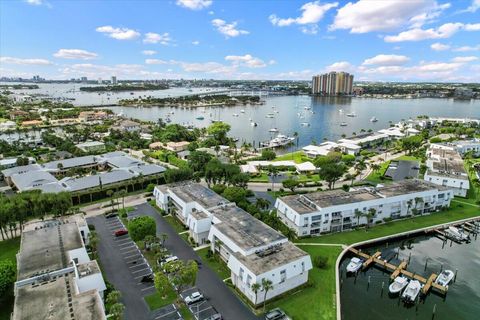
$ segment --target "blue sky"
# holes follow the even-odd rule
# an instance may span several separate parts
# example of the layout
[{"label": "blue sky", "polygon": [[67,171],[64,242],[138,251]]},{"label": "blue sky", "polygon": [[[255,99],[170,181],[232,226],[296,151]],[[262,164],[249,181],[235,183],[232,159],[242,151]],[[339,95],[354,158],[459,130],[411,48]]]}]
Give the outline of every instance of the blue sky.
[{"label": "blue sky", "polygon": [[357,80],[480,82],[480,0],[438,1],[392,0],[322,1],[236,0],[94,1],[13,0],[0,2],[0,76],[30,77],[37,74],[45,78],[66,79],[83,77],[108,79],[112,74],[121,79],[201,78],[228,79],[310,79],[313,74],[334,70],[353,72]]}]

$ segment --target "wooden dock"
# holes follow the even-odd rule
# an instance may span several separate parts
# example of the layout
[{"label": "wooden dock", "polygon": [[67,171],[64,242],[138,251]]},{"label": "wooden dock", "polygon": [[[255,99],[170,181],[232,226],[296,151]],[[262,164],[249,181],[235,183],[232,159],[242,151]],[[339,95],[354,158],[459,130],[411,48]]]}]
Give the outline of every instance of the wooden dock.
[{"label": "wooden dock", "polygon": [[448,290],[448,287],[442,286],[434,282],[437,277],[437,274],[431,274],[429,278],[427,279],[422,276],[409,271],[405,269],[407,266],[407,262],[403,261],[398,265],[393,264],[386,261],[378,258],[382,253],[378,251],[373,255],[369,255],[354,248],[350,248],[349,250],[356,255],[361,257],[366,260],[363,265],[364,269],[373,263],[382,267],[388,271],[392,272],[391,279],[394,279],[401,274],[411,279],[419,280],[424,286],[422,291],[425,295],[429,290],[433,288],[443,294],[446,294]]}]

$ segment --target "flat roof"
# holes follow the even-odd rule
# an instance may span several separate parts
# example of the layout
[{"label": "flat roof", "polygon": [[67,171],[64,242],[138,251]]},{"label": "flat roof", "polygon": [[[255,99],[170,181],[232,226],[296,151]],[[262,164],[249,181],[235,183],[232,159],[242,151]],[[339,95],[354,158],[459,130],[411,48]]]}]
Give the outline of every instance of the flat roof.
[{"label": "flat roof", "polygon": [[233,253],[234,256],[252,272],[256,275],[259,275],[284,265],[290,262],[295,261],[303,257],[310,256],[306,252],[300,249],[294,245],[290,242],[285,242],[273,249],[272,253],[263,255],[259,254],[252,254],[245,256],[241,254],[237,253]]},{"label": "flat roof", "polygon": [[468,176],[459,174],[448,173],[446,172],[432,171],[431,169],[427,169],[426,174],[426,175],[433,176],[444,177],[453,179],[469,181],[469,180]]},{"label": "flat roof", "polygon": [[125,168],[139,165],[144,164],[144,162],[125,155],[121,156],[107,157],[107,163],[111,166],[119,168]]},{"label": "flat roof", "polygon": [[307,199],[302,195],[288,195],[290,196],[285,196],[280,198],[285,204],[296,212],[300,214],[305,214],[314,212],[318,210],[315,204],[310,201]]},{"label": "flat roof", "polygon": [[447,188],[427,182],[423,180],[417,179],[407,179],[386,185],[385,185],[377,189],[379,193],[380,193],[386,197],[391,197],[401,195],[414,193],[427,191],[432,190],[438,190],[440,191],[449,189]]},{"label": "flat roof", "polygon": [[193,182],[188,182],[184,184],[166,185],[166,187],[172,191],[176,195],[186,203],[196,202],[204,208],[206,209],[217,206],[222,204],[230,202],[224,198],[216,193],[212,190],[207,187],[197,183]]},{"label": "flat roof", "polygon": [[28,164],[30,165],[20,166],[19,166],[3,170],[2,173],[5,177],[9,177],[15,174],[24,173],[26,172],[37,171],[41,169],[40,165],[36,164]]},{"label": "flat roof", "polygon": [[204,211],[201,211],[193,209],[191,213],[191,214],[196,220],[200,220],[205,219],[209,217]]},{"label": "flat roof", "polygon": [[42,229],[27,231],[22,233],[21,245],[19,253],[17,257],[18,280],[22,280],[37,275],[63,268],[67,262],[62,260],[62,247],[60,243],[60,234],[62,239],[64,253],[71,250],[83,247],[83,243],[76,223],[61,223],[57,221],[47,221]]},{"label": "flat roof", "polygon": [[283,235],[269,226],[257,219],[247,212],[232,203],[226,205],[217,207],[209,211],[222,222],[215,224],[215,227],[221,232],[227,236],[242,249],[247,250],[257,247],[264,246],[280,240],[287,239]]},{"label": "flat roof", "polygon": [[43,167],[47,169],[51,169],[56,170],[58,169],[58,165],[61,164],[64,170],[70,168],[90,165],[98,163],[94,156],[84,156],[80,157],[77,157],[60,160],[50,162],[43,164]]},{"label": "flat roof", "polygon": [[[34,320],[38,319],[61,320],[71,319],[78,320],[105,319],[105,315],[100,297],[97,291],[92,290],[76,295],[73,290],[67,291],[67,280],[72,289],[73,281],[73,274],[71,273],[45,282],[27,285],[17,288],[15,294],[15,298],[13,320]],[[70,292],[71,298],[68,297]]]},{"label": "flat roof", "polygon": [[30,171],[23,173],[11,175],[11,180],[20,191],[31,189],[36,189],[40,186],[51,183],[56,183],[57,179],[53,175],[48,172],[39,170]]},{"label": "flat roof", "polygon": [[98,141],[88,141],[86,142],[80,143],[75,146],[78,147],[84,147],[99,146],[103,146],[105,143]]},{"label": "flat roof", "polygon": [[162,173],[166,171],[166,169],[162,166],[161,166],[154,164],[144,164],[146,165],[141,165],[129,168],[129,171],[134,172],[138,174],[143,174],[141,175],[145,176]]},{"label": "flat roof", "polygon": [[352,190],[348,192],[341,190],[335,190],[305,194],[303,196],[321,208],[327,207],[347,204],[365,201],[373,200],[381,198],[381,196],[368,189],[363,188],[356,190]]},{"label": "flat roof", "polygon": [[126,170],[112,170],[112,171],[84,177],[78,178],[70,178],[62,179],[61,182],[69,191],[78,191],[100,186],[100,180],[103,185],[107,185],[127,180],[133,178],[135,175]]}]

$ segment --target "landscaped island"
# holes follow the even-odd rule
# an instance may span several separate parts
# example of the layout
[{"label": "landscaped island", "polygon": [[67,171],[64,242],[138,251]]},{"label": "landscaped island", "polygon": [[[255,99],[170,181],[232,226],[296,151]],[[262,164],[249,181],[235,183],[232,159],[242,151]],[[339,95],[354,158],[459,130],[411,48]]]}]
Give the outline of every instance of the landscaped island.
[{"label": "landscaped island", "polygon": [[17,90],[24,89],[39,89],[39,86],[35,84],[14,84],[10,85],[8,84],[6,85],[0,85],[0,89],[13,89]]},{"label": "landscaped island", "polygon": [[135,99],[128,99],[120,100],[118,104],[125,106],[135,106],[139,105],[146,106],[167,106],[190,107],[216,106],[220,105],[229,106],[253,104],[263,104],[259,96],[240,96],[218,95],[192,95],[190,96],[159,98],[150,97]]},{"label": "landscaped island", "polygon": [[80,87],[80,91],[93,92],[107,92],[112,91],[116,92],[121,91],[135,91],[158,90],[164,90],[170,87],[166,84],[150,84],[124,84],[104,86],[98,86]]}]

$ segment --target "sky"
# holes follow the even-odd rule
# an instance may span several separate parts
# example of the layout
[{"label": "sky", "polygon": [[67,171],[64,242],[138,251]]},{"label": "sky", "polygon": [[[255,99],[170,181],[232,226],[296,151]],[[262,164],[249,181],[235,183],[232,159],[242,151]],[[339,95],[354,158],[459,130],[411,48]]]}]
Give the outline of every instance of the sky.
[{"label": "sky", "polygon": [[49,79],[65,79],[85,77],[92,79],[109,79],[112,75],[120,79],[277,79],[296,80],[311,79],[312,75],[332,71],[345,71],[355,74],[355,80],[384,81],[480,82],[480,0],[452,0],[448,1],[416,0],[297,1],[293,0],[173,0],[153,1],[79,0],[75,1],[33,0],[2,0],[0,4],[0,76],[29,78],[36,74]]}]

